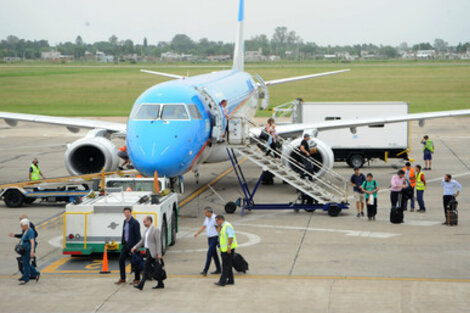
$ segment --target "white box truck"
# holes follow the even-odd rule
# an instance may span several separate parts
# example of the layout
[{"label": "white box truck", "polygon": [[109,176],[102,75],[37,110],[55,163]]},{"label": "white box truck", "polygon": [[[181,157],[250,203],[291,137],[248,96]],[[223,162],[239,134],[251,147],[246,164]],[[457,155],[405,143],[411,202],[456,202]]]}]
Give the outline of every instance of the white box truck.
[{"label": "white box truck", "polygon": [[[349,128],[343,129],[323,131],[319,132],[317,138],[324,142],[332,148],[334,155],[336,161],[342,161],[347,162],[350,167],[360,167],[369,160],[376,158],[386,161],[390,158],[408,159],[409,145],[409,125],[407,121],[402,123],[386,124],[361,127],[357,128],[356,133],[352,133]],[[375,117],[379,116],[384,117],[396,115],[403,115],[408,113],[408,104],[404,102],[305,102],[299,107],[293,107],[295,122],[312,123],[319,122],[358,119]]]}]

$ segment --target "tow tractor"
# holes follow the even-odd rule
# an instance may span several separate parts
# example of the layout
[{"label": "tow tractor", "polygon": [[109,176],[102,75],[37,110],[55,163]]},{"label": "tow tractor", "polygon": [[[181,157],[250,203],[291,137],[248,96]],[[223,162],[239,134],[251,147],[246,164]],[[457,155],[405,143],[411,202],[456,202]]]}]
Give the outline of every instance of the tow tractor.
[{"label": "tow tractor", "polygon": [[106,178],[105,187],[99,192],[91,192],[83,198],[81,203],[69,203],[66,207],[63,217],[63,255],[89,255],[95,253],[102,253],[106,246],[109,253],[120,251],[121,237],[124,219],[123,210],[127,207],[131,207],[133,217],[139,221],[143,233],[143,219],[147,216],[152,216],[155,227],[161,229],[162,249],[164,254],[168,246],[175,244],[178,227],[178,204],[177,195],[170,191],[167,178]]},{"label": "tow tractor", "polygon": [[68,203],[87,195],[95,183],[107,176],[118,175],[130,175],[137,174],[137,171],[118,171],[89,174],[74,176],[70,176],[47,179],[32,181],[20,182],[0,185],[0,199],[4,200],[7,207],[14,208],[20,207],[26,204],[31,204],[38,200],[49,203],[62,202]]}]

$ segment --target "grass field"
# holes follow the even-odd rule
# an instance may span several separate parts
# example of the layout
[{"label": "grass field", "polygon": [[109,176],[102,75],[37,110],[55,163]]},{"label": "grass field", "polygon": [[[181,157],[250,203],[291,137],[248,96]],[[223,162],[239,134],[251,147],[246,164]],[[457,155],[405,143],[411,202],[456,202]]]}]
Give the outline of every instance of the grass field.
[{"label": "grass field", "polygon": [[[246,71],[259,74],[266,80],[334,70],[351,67],[351,72],[337,75],[271,87],[270,92],[271,105],[278,105],[299,97],[307,101],[404,101],[410,103],[410,112],[448,110],[470,108],[470,63],[426,63],[416,64],[402,63],[396,64],[380,63],[340,65],[334,64],[328,65],[307,63],[303,64],[292,63],[288,64],[270,64],[248,65]],[[15,66],[5,65],[0,67],[0,111],[42,114],[62,116],[127,116],[136,98],[149,87],[165,80],[161,77],[140,73],[138,68],[147,68],[153,70],[184,75],[193,75],[220,70],[220,67],[186,66],[73,66],[61,65],[39,66]]]}]

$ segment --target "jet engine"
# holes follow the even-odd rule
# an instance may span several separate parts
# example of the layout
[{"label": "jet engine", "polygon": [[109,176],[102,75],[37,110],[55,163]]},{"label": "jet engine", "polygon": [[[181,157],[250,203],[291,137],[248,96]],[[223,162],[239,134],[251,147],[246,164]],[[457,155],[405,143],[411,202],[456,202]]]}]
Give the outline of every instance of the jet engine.
[{"label": "jet engine", "polygon": [[119,164],[119,159],[117,155],[117,147],[105,136],[107,132],[98,130],[91,130],[87,136],[69,144],[65,153],[65,165],[70,174],[75,175],[79,175],[99,172],[103,170],[108,171],[112,171],[116,170]]},{"label": "jet engine", "polygon": [[[324,175],[333,168],[334,162],[334,155],[332,150],[327,144],[316,138],[311,138],[309,142],[310,148],[315,147],[316,150],[312,157],[315,161],[314,162],[314,173],[313,173],[315,177],[320,177]],[[294,140],[287,144],[283,144],[282,159],[283,164],[289,167],[294,171],[301,173],[299,168],[304,168],[302,157],[300,153],[300,145],[303,138],[299,138]]]}]

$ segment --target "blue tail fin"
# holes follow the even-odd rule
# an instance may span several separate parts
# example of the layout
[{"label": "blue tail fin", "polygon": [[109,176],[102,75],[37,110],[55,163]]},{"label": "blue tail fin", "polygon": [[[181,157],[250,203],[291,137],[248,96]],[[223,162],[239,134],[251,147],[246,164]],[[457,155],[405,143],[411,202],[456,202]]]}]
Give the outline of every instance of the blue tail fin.
[{"label": "blue tail fin", "polygon": [[233,70],[244,71],[244,40],[243,35],[244,13],[244,0],[240,0],[239,4],[238,25],[237,32],[237,36],[235,44],[233,59]]}]

